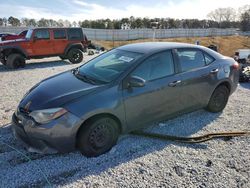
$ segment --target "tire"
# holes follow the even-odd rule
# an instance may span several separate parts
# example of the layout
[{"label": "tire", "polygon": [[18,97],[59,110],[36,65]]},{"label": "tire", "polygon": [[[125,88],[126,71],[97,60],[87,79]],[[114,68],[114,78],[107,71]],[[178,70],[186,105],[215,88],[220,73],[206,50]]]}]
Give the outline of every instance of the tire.
[{"label": "tire", "polygon": [[82,62],[83,58],[83,54],[81,50],[76,48],[71,49],[68,53],[68,58],[71,63],[76,64]]},{"label": "tire", "polygon": [[118,138],[119,133],[118,128],[118,124],[114,119],[107,117],[101,117],[101,118],[90,120],[83,125],[79,131],[77,141],[77,146],[81,153],[86,156],[89,157],[95,157],[105,153],[111,149],[116,143]]},{"label": "tire", "polygon": [[209,111],[214,113],[223,111],[228,101],[229,96],[230,94],[229,90],[226,86],[222,85],[216,88],[211,97],[207,107],[206,109]]},{"label": "tire", "polygon": [[21,67],[25,67],[25,60],[23,56],[23,55],[16,53],[12,54],[10,54],[7,59],[6,64],[9,68],[13,69]]},{"label": "tire", "polygon": [[63,55],[62,55],[60,56],[59,56],[61,60],[63,60],[67,59],[67,57]]},{"label": "tire", "polygon": [[0,62],[4,65],[6,65],[6,60],[5,59],[1,59]]}]

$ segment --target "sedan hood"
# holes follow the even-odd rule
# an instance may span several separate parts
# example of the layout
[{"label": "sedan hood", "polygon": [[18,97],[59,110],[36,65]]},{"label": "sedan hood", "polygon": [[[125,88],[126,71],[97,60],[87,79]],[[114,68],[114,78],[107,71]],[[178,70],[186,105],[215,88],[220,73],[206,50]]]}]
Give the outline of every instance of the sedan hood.
[{"label": "sedan hood", "polygon": [[18,107],[28,112],[36,110],[52,108],[56,107],[60,107],[64,104],[72,100],[82,96],[88,94],[93,91],[102,86],[94,85],[90,84],[76,78],[74,74],[70,71],[54,76],[49,78],[39,83],[30,90],[24,97],[20,103]]}]

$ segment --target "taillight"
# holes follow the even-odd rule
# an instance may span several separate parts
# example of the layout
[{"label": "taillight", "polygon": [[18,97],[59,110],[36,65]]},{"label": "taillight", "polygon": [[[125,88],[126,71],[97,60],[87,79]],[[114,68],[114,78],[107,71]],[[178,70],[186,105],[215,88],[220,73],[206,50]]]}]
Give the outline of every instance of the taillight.
[{"label": "taillight", "polygon": [[232,64],[233,69],[238,70],[239,70],[239,63],[235,61],[233,65]]}]

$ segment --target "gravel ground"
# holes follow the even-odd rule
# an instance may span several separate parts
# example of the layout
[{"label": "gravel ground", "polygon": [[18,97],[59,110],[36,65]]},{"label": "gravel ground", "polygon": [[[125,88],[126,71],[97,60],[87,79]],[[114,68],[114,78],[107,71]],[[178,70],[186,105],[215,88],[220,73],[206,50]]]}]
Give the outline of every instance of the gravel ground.
[{"label": "gravel ground", "polygon": [[[47,77],[72,68],[79,65],[71,65],[70,63],[54,58],[50,58],[37,61],[30,61],[25,68],[14,71],[8,70],[4,67],[0,65],[0,86],[1,90],[0,107],[0,187],[45,187],[50,186],[43,175],[44,172],[50,184],[56,187],[202,187],[241,187],[250,188],[250,137],[238,137],[227,141],[221,139],[213,140],[200,144],[179,144],[175,143],[143,138],[130,135],[125,135],[120,138],[118,144],[108,153],[95,158],[86,158],[76,151],[68,154],[43,155],[39,154],[29,153],[13,138],[10,126],[10,122],[11,116],[22,97],[28,89],[41,80]],[[148,131],[164,133],[182,136],[192,136],[219,131],[250,130],[250,83],[245,83],[240,85],[235,93],[231,96],[228,104],[223,113],[214,114],[201,110],[189,114],[183,115],[177,118],[156,124],[149,128]],[[2,142],[6,143],[11,146],[26,154],[33,161],[29,161],[19,153],[13,149],[3,144]],[[86,56],[85,61],[93,56],[90,57]]]}]

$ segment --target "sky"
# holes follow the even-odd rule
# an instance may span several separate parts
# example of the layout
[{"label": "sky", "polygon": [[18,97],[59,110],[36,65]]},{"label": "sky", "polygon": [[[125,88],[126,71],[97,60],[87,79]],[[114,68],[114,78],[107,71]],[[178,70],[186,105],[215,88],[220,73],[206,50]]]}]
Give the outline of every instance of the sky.
[{"label": "sky", "polygon": [[78,21],[87,19],[91,20],[96,19],[116,19],[133,16],[136,17],[144,17],[153,18],[157,17],[162,18],[176,18],[180,19],[185,18],[190,19],[194,18],[201,19],[206,19],[208,13],[215,9],[220,8],[232,7],[237,9],[242,6],[250,4],[250,0],[0,0],[0,17],[6,17],[13,16],[19,18],[25,18],[23,17],[38,19],[43,18],[56,20],[60,19],[72,21]]}]

